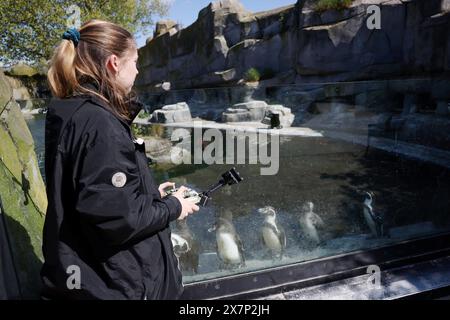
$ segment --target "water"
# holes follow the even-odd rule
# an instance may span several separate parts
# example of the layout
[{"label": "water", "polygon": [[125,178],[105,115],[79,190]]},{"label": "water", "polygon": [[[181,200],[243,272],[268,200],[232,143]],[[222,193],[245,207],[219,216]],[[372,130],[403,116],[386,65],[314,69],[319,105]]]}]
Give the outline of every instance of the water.
[{"label": "water", "polygon": [[45,170],[44,166],[45,150],[45,114],[40,114],[28,119],[27,117],[26,122],[33,137],[35,148],[35,150],[38,161],[40,171],[43,178],[45,181]]},{"label": "water", "polygon": [[[200,244],[198,273],[184,271],[185,283],[298,262],[364,249],[383,246],[405,240],[447,231],[450,224],[450,199],[450,171],[446,168],[421,162],[374,149],[367,153],[364,146],[325,137],[284,137],[280,146],[280,161],[279,172],[273,176],[260,176],[260,165],[234,165],[244,179],[242,183],[224,188],[215,193],[210,204],[188,218],[188,225]],[[207,231],[225,211],[232,212],[233,222],[245,249],[246,267],[220,270],[215,234]],[[170,168],[152,167],[155,178],[160,183],[168,180],[191,187],[199,191],[205,190],[219,179],[222,173],[229,169],[231,165],[182,165]],[[273,206],[277,213],[278,223],[284,227],[287,239],[286,253],[282,260],[272,260],[268,255],[261,241],[260,228],[263,222],[262,216],[255,210],[267,205]],[[321,245],[312,245],[307,242],[299,226],[298,214],[306,200],[314,203],[314,212],[324,220],[325,226],[320,232]],[[385,223],[391,231],[391,238],[373,238],[363,216],[363,191],[374,192],[374,211],[385,214]],[[44,155],[44,115],[27,121],[33,136],[37,153]],[[43,174],[43,160],[39,166]]]},{"label": "water", "polygon": [[[363,146],[333,139],[309,137],[289,137],[280,145],[280,168],[278,174],[271,176],[260,176],[260,165],[235,165],[245,180],[239,184],[227,187],[214,194],[213,200],[208,208],[203,208],[196,214],[189,217],[188,224],[201,243],[203,253],[200,257],[199,274],[187,276],[185,281],[194,281],[292,263],[363,249],[373,248],[417,237],[438,233],[449,228],[449,217],[450,171],[445,168],[422,163],[373,149],[367,154]],[[216,254],[215,234],[209,233],[208,228],[226,211],[232,211],[234,224],[244,246],[247,264],[245,268],[218,271],[219,263]],[[155,171],[159,181],[169,180],[185,184],[199,191],[205,190],[222,175],[231,165],[191,166],[186,165],[163,171]],[[277,212],[278,223],[284,227],[287,239],[286,256],[280,261],[270,259],[262,244],[260,228],[264,220],[256,210],[267,205],[273,206]],[[318,246],[311,246],[301,232],[298,215],[303,204],[310,200],[314,205],[314,212],[324,220],[325,226],[319,233],[323,242]],[[374,192],[374,211],[385,215],[385,224],[391,231],[391,238],[373,238],[363,216],[363,191]]]}]

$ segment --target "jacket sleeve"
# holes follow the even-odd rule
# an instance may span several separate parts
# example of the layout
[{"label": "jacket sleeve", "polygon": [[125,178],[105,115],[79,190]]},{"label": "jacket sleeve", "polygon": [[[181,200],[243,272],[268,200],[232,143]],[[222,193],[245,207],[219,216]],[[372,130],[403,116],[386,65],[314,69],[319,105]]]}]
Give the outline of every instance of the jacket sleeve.
[{"label": "jacket sleeve", "polygon": [[[117,127],[115,128],[107,121],[102,121],[101,125],[97,123],[96,130],[89,130],[89,134],[85,134],[78,152],[74,153],[72,157],[74,171],[73,171],[76,194],[76,210],[80,214],[82,221],[88,224],[89,229],[93,229],[97,236],[111,245],[122,245],[126,242],[145,238],[167,227],[170,221],[175,220],[181,213],[181,204],[175,197],[169,196],[162,199],[143,193],[140,178],[140,174],[133,143],[130,138],[121,133],[117,133]],[[126,177],[125,181],[119,177]]]}]

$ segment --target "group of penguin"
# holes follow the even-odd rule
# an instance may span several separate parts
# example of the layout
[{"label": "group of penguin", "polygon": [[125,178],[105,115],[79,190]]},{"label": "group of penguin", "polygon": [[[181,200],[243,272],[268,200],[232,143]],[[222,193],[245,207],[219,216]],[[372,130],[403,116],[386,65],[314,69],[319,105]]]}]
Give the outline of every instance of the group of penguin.
[{"label": "group of penguin", "polygon": [[[217,247],[217,253],[220,263],[219,269],[229,269],[245,267],[245,262],[244,247],[240,237],[236,230],[232,221],[233,218],[230,210],[225,210],[216,220],[215,224],[207,231],[211,232],[215,231]],[[286,244],[286,235],[284,229],[278,220],[276,210],[271,206],[265,206],[256,211],[263,216],[263,221],[259,231],[261,243],[273,260],[281,260],[285,254]],[[188,227],[186,220],[180,220],[176,222],[176,229],[172,231],[172,242],[175,254],[179,260],[181,270],[185,272],[197,273],[198,267],[200,248],[199,244]],[[308,246],[313,247],[320,245],[323,240],[320,234],[326,224],[318,214],[314,212],[314,204],[309,201],[304,203],[297,216],[301,232],[303,239]],[[369,192],[364,192],[363,210],[362,211],[364,219],[371,232],[373,237],[380,237],[389,236],[385,228],[382,215],[375,213],[373,207],[373,193]]]}]

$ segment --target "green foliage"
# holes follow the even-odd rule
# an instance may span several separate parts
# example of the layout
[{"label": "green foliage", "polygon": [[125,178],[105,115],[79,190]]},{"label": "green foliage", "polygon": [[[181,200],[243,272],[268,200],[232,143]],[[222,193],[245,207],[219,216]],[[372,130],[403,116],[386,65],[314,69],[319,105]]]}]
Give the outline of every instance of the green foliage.
[{"label": "green foliage", "polygon": [[138,118],[142,119],[147,118],[149,117],[149,113],[145,112],[147,111],[141,110],[137,116]]},{"label": "green foliage", "polygon": [[117,23],[133,33],[148,33],[150,26],[154,24],[152,16],[156,14],[161,16],[167,13],[169,6],[167,1],[161,0],[80,0],[76,1],[70,0],[1,0],[0,5],[0,62],[6,65],[11,65],[19,61],[23,61],[33,64],[50,59],[54,48],[60,40],[63,33],[67,28],[69,22],[73,20],[74,13],[67,10],[72,5],[77,5],[80,9],[80,15],[81,23],[93,18],[101,19]]},{"label": "green foliage", "polygon": [[144,125],[138,124],[133,123],[131,127],[133,135],[137,137],[141,137],[148,136],[150,131],[150,130],[148,125]]},{"label": "green foliage", "polygon": [[318,0],[315,6],[315,10],[320,12],[328,10],[342,10],[347,8],[352,4],[353,0]]},{"label": "green foliage", "polygon": [[249,69],[248,69],[244,76],[245,81],[250,82],[255,82],[260,80],[261,79],[261,75],[259,71],[255,68],[251,68]]}]

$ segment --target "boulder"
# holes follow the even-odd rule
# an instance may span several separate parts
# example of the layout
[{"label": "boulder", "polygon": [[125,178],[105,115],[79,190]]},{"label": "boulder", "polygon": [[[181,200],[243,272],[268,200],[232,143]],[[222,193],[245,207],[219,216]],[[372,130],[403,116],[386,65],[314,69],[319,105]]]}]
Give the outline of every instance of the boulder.
[{"label": "boulder", "polygon": [[191,144],[190,134],[185,130],[178,130],[172,138],[179,138],[181,142],[170,141],[169,139],[153,135],[143,137],[145,143],[146,151],[147,155],[155,162],[159,164],[175,165],[182,163],[190,163],[191,156],[190,149],[190,142]]},{"label": "boulder", "polygon": [[251,101],[247,102],[235,104],[232,108],[228,108],[222,115],[222,122],[233,122],[254,121],[260,121],[263,119],[265,112],[267,108],[267,103],[264,101]]},{"label": "boulder", "polygon": [[178,25],[175,21],[171,20],[161,20],[156,23],[155,31],[153,37],[154,38],[158,37],[166,33],[171,32],[176,33],[178,30]]},{"label": "boulder", "polygon": [[285,107],[282,105],[268,105],[267,110],[275,114],[279,114],[280,123],[284,128],[289,127],[291,126],[294,121],[295,115],[292,113],[290,108]]},{"label": "boulder", "polygon": [[189,107],[186,102],[182,102],[174,104],[167,105],[153,112],[151,117],[150,122],[155,123],[173,123],[180,122],[191,121],[192,119]]},{"label": "boulder", "polygon": [[281,105],[269,105],[264,101],[250,101],[248,102],[240,103],[233,105],[233,107],[228,109],[222,113],[222,122],[261,122],[268,111],[272,113],[276,113],[280,115],[280,122],[283,127],[290,127],[294,120],[295,115],[291,113],[291,109],[285,107]]},{"label": "boulder", "polygon": [[268,39],[275,35],[279,34],[281,30],[281,25],[280,21],[275,21],[270,25],[266,27],[263,31],[263,37],[266,39]]},{"label": "boulder", "polygon": [[7,73],[8,75],[15,76],[20,76],[31,77],[36,75],[39,74],[39,70],[26,64],[22,63],[18,63],[12,67],[11,68]]}]

